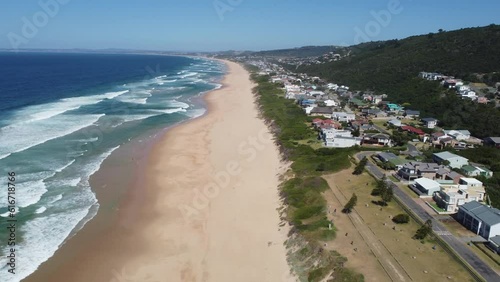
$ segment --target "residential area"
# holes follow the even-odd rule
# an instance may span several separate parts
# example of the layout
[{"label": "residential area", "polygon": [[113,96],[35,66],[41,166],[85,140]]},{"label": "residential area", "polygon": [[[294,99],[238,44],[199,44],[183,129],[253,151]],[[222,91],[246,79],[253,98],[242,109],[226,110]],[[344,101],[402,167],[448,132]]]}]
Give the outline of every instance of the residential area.
[{"label": "residential area", "polygon": [[[467,236],[488,246],[488,251],[496,255],[500,254],[500,210],[492,207],[483,182],[479,179],[488,179],[494,175],[487,165],[471,161],[450,151],[463,150],[485,146],[500,148],[500,137],[493,136],[482,139],[474,136],[466,129],[453,129],[441,128],[438,118],[422,115],[416,106],[409,107],[389,101],[387,95],[378,95],[369,91],[352,91],[348,85],[341,85],[304,74],[291,73],[278,65],[261,61],[252,61],[260,70],[259,75],[270,75],[270,81],[281,86],[284,92],[284,98],[292,100],[311,118],[310,126],[317,131],[317,147],[342,148],[357,147],[372,151],[370,162],[377,165],[382,173],[420,205],[424,206],[429,215],[437,219],[448,218],[469,232]],[[441,80],[443,87],[456,89],[458,95],[481,103],[485,101],[460,80],[439,74],[422,72],[419,76],[423,79]],[[424,151],[437,152],[425,155]]]}]

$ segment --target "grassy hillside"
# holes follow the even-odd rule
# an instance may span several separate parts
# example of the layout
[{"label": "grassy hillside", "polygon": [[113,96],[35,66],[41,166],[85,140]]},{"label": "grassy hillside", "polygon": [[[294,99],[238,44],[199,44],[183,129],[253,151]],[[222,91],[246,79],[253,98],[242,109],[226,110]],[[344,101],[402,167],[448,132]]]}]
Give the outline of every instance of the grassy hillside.
[{"label": "grassy hillside", "polygon": [[432,116],[441,120],[445,126],[452,128],[469,128],[477,137],[500,136],[500,112],[492,106],[478,105],[474,103],[458,99],[455,94],[451,93],[446,94],[438,83],[421,80],[417,76],[420,71],[440,72],[446,74],[473,81],[478,79],[476,74],[488,74],[484,79],[489,83],[500,82],[500,25],[491,25],[486,27],[470,28],[447,32],[410,37],[406,39],[364,43],[359,45],[349,47],[352,51],[351,56],[340,61],[322,64],[301,67],[297,71],[319,76],[338,83],[349,85],[352,89],[365,90],[369,89],[388,94],[390,99],[396,102],[410,103],[412,108],[419,109],[427,116]]}]

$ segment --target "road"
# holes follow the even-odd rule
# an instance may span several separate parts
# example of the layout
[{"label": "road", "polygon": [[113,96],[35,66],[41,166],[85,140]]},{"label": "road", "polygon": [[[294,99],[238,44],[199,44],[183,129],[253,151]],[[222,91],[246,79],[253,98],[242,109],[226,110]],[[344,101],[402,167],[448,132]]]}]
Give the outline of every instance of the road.
[{"label": "road", "polygon": [[[477,256],[469,249],[470,248],[449,232],[445,226],[438,221],[419,205],[399,187],[393,182],[389,180],[386,181],[393,187],[394,194],[405,206],[411,210],[424,222],[429,219],[432,221],[433,231],[444,241],[464,260],[470,265],[487,281],[495,282],[500,281],[500,276]],[[365,168],[373,175],[378,178],[382,178],[384,174],[376,165],[371,162],[368,162]],[[362,152],[357,155],[358,160],[359,160],[366,156],[368,158],[376,152]]]}]

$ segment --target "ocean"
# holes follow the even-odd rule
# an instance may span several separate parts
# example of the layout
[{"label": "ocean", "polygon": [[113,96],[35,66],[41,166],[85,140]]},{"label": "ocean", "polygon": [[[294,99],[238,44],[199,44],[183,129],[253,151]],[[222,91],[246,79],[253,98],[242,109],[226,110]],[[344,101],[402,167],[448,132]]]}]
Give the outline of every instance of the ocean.
[{"label": "ocean", "polygon": [[[95,216],[99,208],[99,203],[89,184],[89,177],[99,169],[101,164],[114,150],[147,132],[158,130],[201,115],[206,111],[198,96],[220,87],[219,83],[226,70],[222,63],[209,59],[152,55],[33,53],[0,53],[0,167],[2,171],[0,178],[0,222],[0,281],[18,281],[35,271],[39,265],[51,257],[60,246]],[[15,276],[8,272],[12,246],[8,246],[8,238],[15,236]],[[15,180],[10,182],[8,173],[15,173]],[[8,229],[9,223],[15,223],[15,231]],[[9,212],[9,201],[13,199],[14,203]],[[8,198],[9,186],[14,193]]]}]

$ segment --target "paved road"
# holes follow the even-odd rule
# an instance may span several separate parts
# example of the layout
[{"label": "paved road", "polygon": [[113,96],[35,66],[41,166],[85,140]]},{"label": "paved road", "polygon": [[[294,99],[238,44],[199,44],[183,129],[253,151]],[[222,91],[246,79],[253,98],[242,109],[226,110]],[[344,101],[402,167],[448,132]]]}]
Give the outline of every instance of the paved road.
[{"label": "paved road", "polygon": [[[487,281],[495,282],[500,281],[500,276],[477,256],[468,248],[470,248],[450,233],[445,226],[435,219],[409,196],[396,185],[391,180],[386,181],[393,187],[394,195],[405,205],[410,209],[424,222],[429,219],[432,221],[433,231],[437,234],[441,234],[440,237],[453,249]],[[384,174],[377,166],[370,162],[368,162],[366,166],[367,170],[378,178],[382,178]],[[373,152],[362,152],[357,155],[357,159],[362,159],[365,155],[368,159]]]}]

